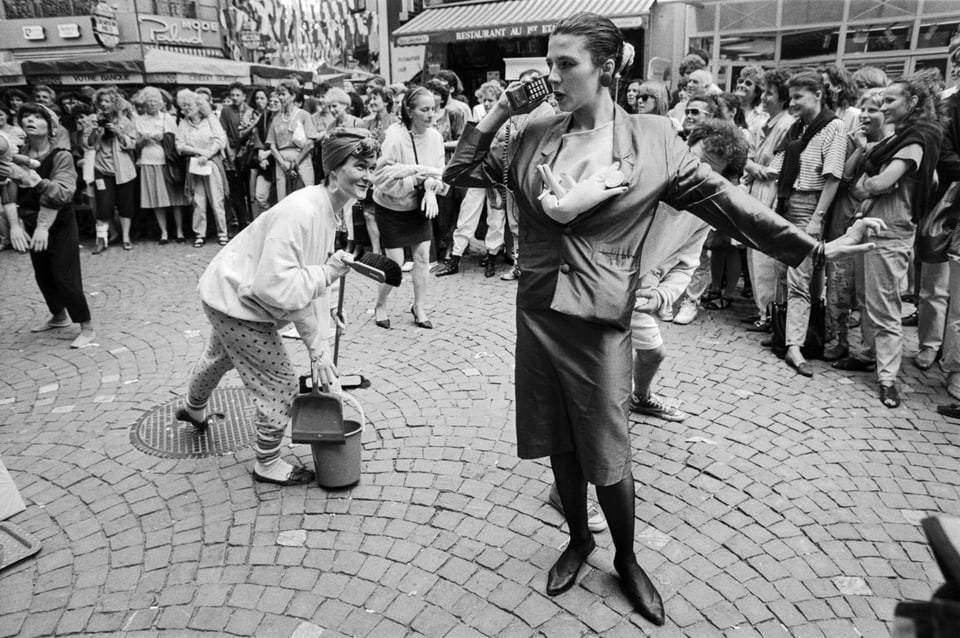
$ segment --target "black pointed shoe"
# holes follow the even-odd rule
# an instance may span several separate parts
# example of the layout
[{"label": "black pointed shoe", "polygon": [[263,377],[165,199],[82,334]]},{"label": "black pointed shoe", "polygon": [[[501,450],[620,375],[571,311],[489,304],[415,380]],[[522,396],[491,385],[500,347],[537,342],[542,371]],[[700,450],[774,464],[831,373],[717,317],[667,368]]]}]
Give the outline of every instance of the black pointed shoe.
[{"label": "black pointed shoe", "polygon": [[596,542],[590,535],[588,546],[581,559],[577,560],[577,556],[568,557],[567,552],[571,547],[567,547],[549,571],[548,576],[546,592],[549,596],[555,596],[568,590],[573,586],[582,567],[596,547]]},{"label": "black pointed shoe", "polygon": [[632,564],[624,567],[622,572],[620,567],[616,567],[620,580],[621,589],[634,607],[644,618],[661,627],[665,621],[665,615],[661,596],[649,578],[636,562],[632,562]]}]

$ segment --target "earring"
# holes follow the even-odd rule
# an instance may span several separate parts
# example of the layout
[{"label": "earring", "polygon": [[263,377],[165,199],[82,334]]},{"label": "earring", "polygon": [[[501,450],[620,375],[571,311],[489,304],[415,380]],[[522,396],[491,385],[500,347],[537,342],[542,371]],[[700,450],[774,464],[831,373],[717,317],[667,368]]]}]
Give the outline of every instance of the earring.
[{"label": "earring", "polygon": [[613,75],[610,73],[605,71],[601,73],[599,80],[600,84],[604,87],[608,87],[612,85],[613,81]]}]

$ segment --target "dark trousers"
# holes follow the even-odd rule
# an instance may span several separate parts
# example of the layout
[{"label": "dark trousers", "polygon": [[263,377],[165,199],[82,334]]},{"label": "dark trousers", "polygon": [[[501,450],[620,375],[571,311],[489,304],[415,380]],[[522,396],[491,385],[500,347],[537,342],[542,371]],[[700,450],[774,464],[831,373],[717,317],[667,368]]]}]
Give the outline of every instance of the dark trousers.
[{"label": "dark trousers", "polygon": [[234,226],[245,227],[250,221],[248,193],[249,171],[226,171],[228,195],[226,202],[226,219],[228,227]]},{"label": "dark trousers", "polygon": [[[80,260],[78,228],[74,212],[69,209],[60,212],[49,230],[48,247],[46,251],[30,253],[36,280],[51,315],[58,315],[65,309],[74,323],[90,322],[91,317],[89,308],[83,291]],[[25,231],[32,236],[38,222],[36,214],[21,216]]]},{"label": "dark trousers", "polygon": [[[96,217],[99,222],[109,222],[113,220],[115,209],[120,217],[132,219],[136,214],[138,202],[137,196],[139,192],[137,180],[132,180],[123,184],[117,184],[114,175],[102,174],[98,170],[95,174],[96,182],[95,186]],[[102,184],[103,188],[99,188]]]}]

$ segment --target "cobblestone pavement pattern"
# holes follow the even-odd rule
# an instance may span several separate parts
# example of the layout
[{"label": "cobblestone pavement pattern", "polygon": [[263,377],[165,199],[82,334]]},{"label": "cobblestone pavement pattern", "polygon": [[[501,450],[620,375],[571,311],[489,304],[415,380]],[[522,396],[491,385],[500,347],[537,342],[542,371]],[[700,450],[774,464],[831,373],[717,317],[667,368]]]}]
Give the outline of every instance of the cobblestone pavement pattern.
[{"label": "cobblestone pavement pattern", "polygon": [[[436,331],[415,329],[408,310],[413,292],[409,280],[391,298],[392,331],[377,330],[372,321],[373,284],[353,275],[347,281],[349,333],[342,348],[342,366],[373,378],[373,388],[356,392],[372,424],[364,432],[361,484],[343,491],[265,486],[251,481],[252,449],[221,457],[173,461],[145,455],[130,445],[129,428],[146,411],[182,392],[209,329],[194,293],[195,280],[216,249],[141,244],[132,254],[116,249],[96,258],[83,250],[84,278],[98,329],[98,347],[69,350],[74,329],[33,335],[28,328],[47,317],[26,257],[0,252],[1,325],[0,452],[29,506],[11,520],[41,538],[45,548],[35,557],[0,574],[0,636],[97,635],[390,636],[722,636],[889,636],[895,600],[927,598],[942,580],[917,524],[924,513],[958,511],[958,426],[932,411],[943,400],[942,373],[904,366],[904,406],[892,411],[879,405],[871,375],[845,376],[818,362],[811,381],[796,375],[758,346],[731,309],[706,315],[690,326],[665,326],[669,354],[660,383],[662,395],[683,400],[692,417],[680,424],[640,418],[633,421],[639,557],[665,598],[669,623],[658,630],[630,611],[612,575],[612,543],[604,532],[576,587],[555,599],[545,596],[545,575],[566,540],[561,517],[545,502],[551,478],[547,463],[517,460],[514,449],[512,364],[514,284],[483,278],[474,256],[466,258],[461,276],[430,280],[430,312]],[[298,344],[290,347],[296,365],[306,366],[306,352]],[[285,449],[311,465],[309,446]],[[908,329],[910,355],[916,350],[914,329]],[[233,373],[224,384],[240,385]]]}]

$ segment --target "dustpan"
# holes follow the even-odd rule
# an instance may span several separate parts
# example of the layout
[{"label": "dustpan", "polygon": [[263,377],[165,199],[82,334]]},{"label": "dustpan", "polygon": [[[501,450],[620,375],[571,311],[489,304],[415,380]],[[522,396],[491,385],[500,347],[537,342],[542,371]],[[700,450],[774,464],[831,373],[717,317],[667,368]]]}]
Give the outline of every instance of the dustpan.
[{"label": "dustpan", "polygon": [[[293,400],[291,411],[292,428],[291,437],[292,443],[305,444],[319,443],[344,445],[346,441],[345,436],[343,414],[343,398],[338,394],[329,392],[326,386],[321,390],[315,370],[311,364],[312,386],[309,393],[302,394]],[[301,391],[304,384],[301,379]]]}]

